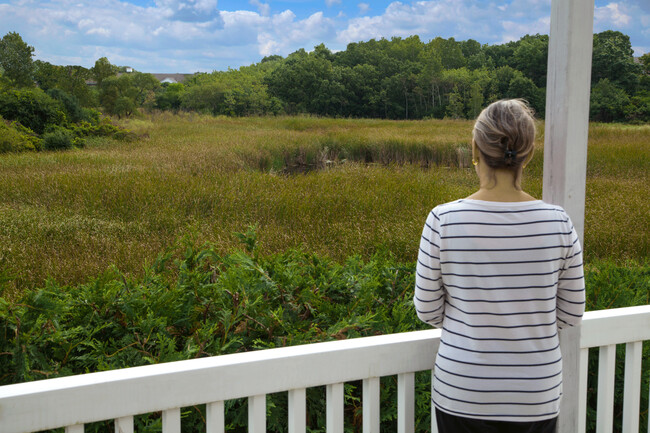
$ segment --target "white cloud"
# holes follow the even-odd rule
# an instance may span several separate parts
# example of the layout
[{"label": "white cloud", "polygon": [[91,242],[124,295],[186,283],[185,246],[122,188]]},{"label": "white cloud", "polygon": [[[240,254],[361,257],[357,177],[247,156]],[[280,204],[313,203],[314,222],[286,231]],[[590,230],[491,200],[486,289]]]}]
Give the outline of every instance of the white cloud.
[{"label": "white cloud", "polygon": [[501,23],[503,31],[500,43],[504,43],[517,40],[527,34],[548,34],[550,30],[550,17],[546,16],[538,19],[533,22],[524,23],[516,21],[502,21]]},{"label": "white cloud", "polygon": [[613,25],[617,27],[625,27],[631,22],[631,17],[625,13],[623,9],[619,3],[610,3],[603,7],[595,7],[594,14],[595,23],[609,25]]},{"label": "white cloud", "polygon": [[[380,11],[377,3],[360,0],[346,8],[326,9],[344,3],[340,0],[313,0],[297,2],[294,10],[276,10],[271,0],[251,0],[238,2],[238,10],[220,10],[218,0],[157,0],[148,2],[149,6],[138,6],[123,0],[0,0],[0,29],[19,32],[25,41],[36,48],[36,58],[58,64],[78,64],[90,67],[100,57],[107,57],[115,64],[132,66],[139,70],[189,72],[237,67],[259,61],[261,56],[275,54],[286,55],[300,48],[308,50],[322,42],[332,50],[343,49],[347,43],[383,37],[419,35],[423,41],[439,36],[461,40],[472,38],[482,43],[498,43],[518,39],[526,33],[548,33],[551,0],[408,0],[394,1]],[[645,0],[596,0],[594,31],[613,29],[629,34],[636,53],[650,50],[650,15]],[[354,15],[354,4],[360,13],[353,18],[346,14]]]},{"label": "white cloud", "polygon": [[262,16],[269,16],[271,11],[271,6],[267,3],[263,3],[259,0],[250,0],[249,3],[257,8],[259,12]]}]

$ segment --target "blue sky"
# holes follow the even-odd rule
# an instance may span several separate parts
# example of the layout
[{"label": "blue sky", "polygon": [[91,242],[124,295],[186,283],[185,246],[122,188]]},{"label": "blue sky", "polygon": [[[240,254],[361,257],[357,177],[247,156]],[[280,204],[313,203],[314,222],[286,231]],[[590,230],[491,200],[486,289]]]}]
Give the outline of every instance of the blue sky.
[{"label": "blue sky", "polygon": [[[258,62],[266,55],[278,54],[284,56],[300,48],[310,50],[321,42],[332,50],[344,50],[348,43],[384,37],[419,35],[424,42],[439,36],[461,40],[474,39],[482,43],[496,44],[518,39],[525,34],[548,33],[551,0],[405,0],[401,1],[284,0],[0,0],[0,36],[12,31],[18,32],[27,43],[35,47],[35,58],[61,65],[73,64],[91,67],[98,58],[107,57],[113,64],[133,67],[142,72],[188,73],[236,68]],[[617,30],[629,35],[636,55],[650,52],[650,0],[595,0],[594,31]]]}]

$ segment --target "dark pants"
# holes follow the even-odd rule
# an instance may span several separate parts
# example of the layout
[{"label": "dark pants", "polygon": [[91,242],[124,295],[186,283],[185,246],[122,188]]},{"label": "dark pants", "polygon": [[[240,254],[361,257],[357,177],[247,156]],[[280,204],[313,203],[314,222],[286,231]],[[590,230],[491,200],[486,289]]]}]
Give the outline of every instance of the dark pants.
[{"label": "dark pants", "polygon": [[555,433],[557,429],[557,417],[547,420],[531,422],[513,422],[486,420],[468,418],[451,415],[436,409],[436,418],[439,433]]}]

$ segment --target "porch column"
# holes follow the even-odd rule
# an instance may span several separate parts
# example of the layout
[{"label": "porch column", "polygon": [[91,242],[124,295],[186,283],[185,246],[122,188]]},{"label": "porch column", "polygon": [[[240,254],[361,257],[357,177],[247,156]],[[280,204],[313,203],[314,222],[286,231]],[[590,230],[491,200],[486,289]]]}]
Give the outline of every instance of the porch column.
[{"label": "porch column", "polygon": [[[594,0],[552,0],[548,62],[543,185],[543,199],[547,202],[563,206],[571,217],[580,240],[584,244],[584,218],[588,127],[593,30]],[[579,366],[580,355],[579,342],[580,336],[579,329],[572,329],[560,333],[561,349],[563,353],[563,394],[558,433],[579,433],[585,422],[579,418],[579,387],[585,385],[580,383]]]}]

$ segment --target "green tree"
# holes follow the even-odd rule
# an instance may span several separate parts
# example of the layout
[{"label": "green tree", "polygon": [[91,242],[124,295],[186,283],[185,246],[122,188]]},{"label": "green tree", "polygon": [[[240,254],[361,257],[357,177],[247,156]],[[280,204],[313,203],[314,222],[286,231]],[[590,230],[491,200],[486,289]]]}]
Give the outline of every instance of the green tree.
[{"label": "green tree", "polygon": [[34,65],[32,59],[34,48],[23,41],[20,35],[15,32],[8,32],[0,41],[0,67],[3,71],[3,75],[10,80],[17,86],[22,87],[28,87],[33,86],[33,81]]},{"label": "green tree", "polygon": [[463,97],[456,86],[453,90],[449,96],[449,103],[447,107],[447,115],[452,118],[456,119],[465,118],[464,109],[464,104]]},{"label": "green tree", "polygon": [[547,35],[526,35],[519,40],[512,56],[512,66],[523,73],[527,77],[531,79],[537,87],[546,87],[546,82],[548,55],[548,45],[549,39]]},{"label": "green tree", "polygon": [[111,64],[109,60],[105,57],[102,57],[96,61],[91,71],[92,76],[96,81],[98,86],[101,86],[102,81],[106,78],[116,75],[118,70],[117,66]]},{"label": "green tree", "polygon": [[635,64],[629,36],[625,35],[621,32],[608,30],[594,35],[593,46],[592,77],[592,86],[597,84],[603,79],[607,79],[612,83],[625,90],[629,93],[633,93],[636,87],[641,69],[641,65]]},{"label": "green tree", "polygon": [[440,37],[438,37],[428,43],[434,51],[436,51],[439,55],[444,69],[457,69],[466,65],[466,60],[463,54],[460,43],[456,42],[454,38],[445,39]]},{"label": "green tree", "polygon": [[592,88],[590,102],[590,116],[592,120],[602,122],[621,121],[625,119],[625,110],[630,101],[627,93],[606,78],[602,79]]},{"label": "green tree", "polygon": [[37,60],[33,62],[35,67],[34,74],[34,80],[41,89],[45,91],[56,87],[57,83],[62,80],[63,74],[63,69],[61,66],[53,65],[48,62]]},{"label": "green tree", "polygon": [[86,68],[76,65],[70,65],[68,66],[60,67],[60,71],[55,86],[56,87],[77,98],[83,107],[93,107],[97,105],[96,96],[85,81],[92,77],[91,76],[90,71]]}]

